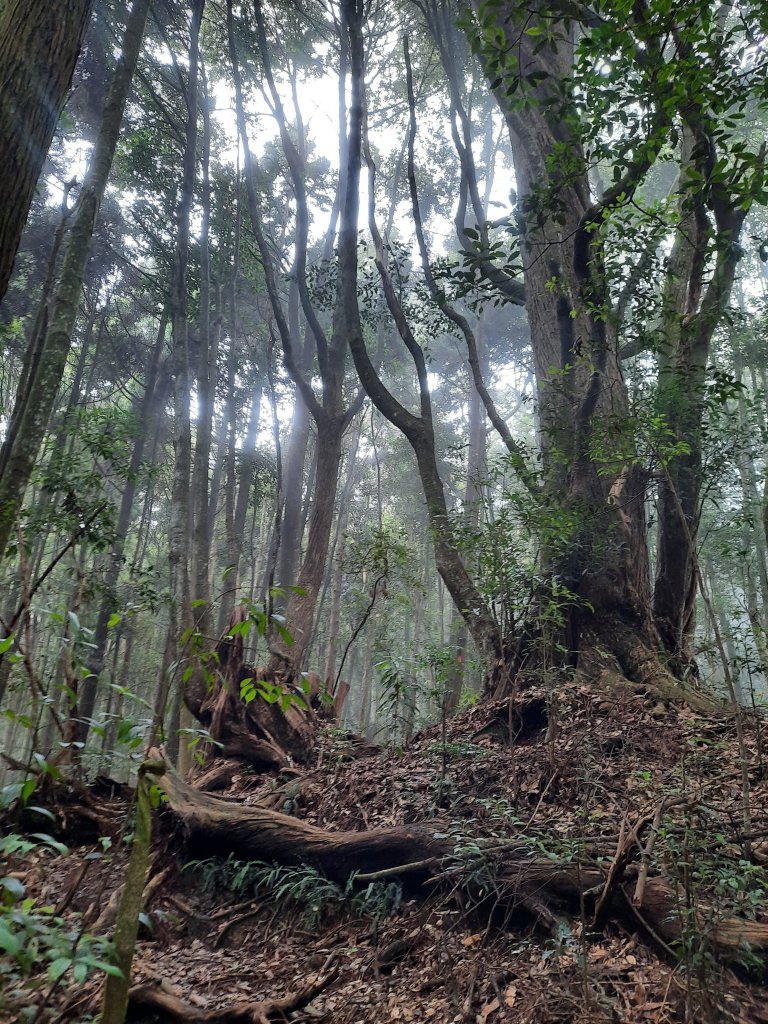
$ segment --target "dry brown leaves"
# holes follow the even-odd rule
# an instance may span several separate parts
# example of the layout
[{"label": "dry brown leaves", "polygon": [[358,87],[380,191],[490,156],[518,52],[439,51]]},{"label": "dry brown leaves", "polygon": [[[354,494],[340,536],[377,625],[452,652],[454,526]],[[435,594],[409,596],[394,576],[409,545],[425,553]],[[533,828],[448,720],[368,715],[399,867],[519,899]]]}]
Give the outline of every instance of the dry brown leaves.
[{"label": "dry brown leaves", "polygon": [[[140,939],[133,981],[164,980],[181,999],[208,1011],[240,999],[267,1000],[297,990],[311,973],[337,966],[338,981],[293,1019],[338,1024],[384,1024],[389,1021],[452,1024],[586,1024],[768,1021],[766,990],[708,963],[687,972],[638,934],[612,926],[594,933],[577,919],[559,939],[532,931],[500,930],[443,895],[404,901],[396,915],[379,923],[331,917],[313,934],[299,921],[274,916],[274,909],[223,894],[213,899],[197,890],[194,877],[186,872],[156,895],[151,909],[155,932]],[[678,704],[660,705],[639,695],[610,696],[578,680],[561,685],[554,694],[529,689],[524,697],[543,695],[550,710],[549,726],[511,745],[498,742],[487,725],[507,712],[500,704],[476,708],[449,722],[445,750],[437,727],[423,731],[404,752],[384,750],[373,756],[330,729],[323,735],[315,766],[296,779],[275,780],[242,773],[227,796],[263,802],[329,829],[360,829],[431,820],[439,832],[458,822],[471,837],[519,835],[521,829],[555,855],[614,858],[622,819],[629,828],[671,794],[685,792],[692,800],[670,810],[663,823],[670,837],[658,841],[651,870],[680,871],[680,850],[717,835],[722,859],[740,860],[741,783],[735,732],[727,712],[708,718]],[[746,731],[751,760],[753,846],[758,860],[768,853],[768,791],[760,729],[748,721]],[[50,903],[61,897],[83,851],[36,881],[40,896]],[[100,880],[98,870],[71,902],[74,910],[86,910]],[[71,1012],[58,1019],[79,1020],[88,1008],[87,993],[68,993]],[[382,962],[381,951],[400,942],[405,952],[393,962]],[[223,927],[239,915],[242,919],[216,945]]]}]

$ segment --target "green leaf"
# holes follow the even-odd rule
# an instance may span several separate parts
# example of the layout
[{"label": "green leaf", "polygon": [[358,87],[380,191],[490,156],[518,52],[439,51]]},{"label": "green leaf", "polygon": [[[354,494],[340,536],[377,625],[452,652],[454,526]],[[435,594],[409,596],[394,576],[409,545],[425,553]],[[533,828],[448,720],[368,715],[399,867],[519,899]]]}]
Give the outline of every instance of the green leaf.
[{"label": "green leaf", "polygon": [[[47,834],[43,833],[32,833],[30,837],[38,839],[42,842],[57,851],[60,855],[65,856],[70,852],[66,845]],[[35,808],[35,810],[43,810],[41,809]]]},{"label": "green leaf", "polygon": [[19,880],[13,877],[5,876],[0,881],[0,886],[13,897],[18,898],[24,897],[25,892],[25,888]]},{"label": "green leaf", "polygon": [[3,949],[10,956],[17,957],[22,948],[22,945],[19,939],[8,930],[4,923],[0,922],[0,949]]},{"label": "green leaf", "polygon": [[285,643],[288,647],[292,646],[293,642],[293,638],[290,632],[283,626],[279,623],[275,622],[274,624],[277,631]]},{"label": "green leaf", "polygon": [[92,966],[114,977],[123,977],[123,973],[119,967],[102,960],[91,959],[89,958],[87,962]]},{"label": "green leaf", "polygon": [[14,637],[12,633],[10,635],[0,640],[0,655],[4,654],[12,645],[14,641]]},{"label": "green leaf", "polygon": [[122,620],[122,616],[117,613],[113,613],[110,617],[107,624],[107,629],[113,629],[119,625]]},{"label": "green leaf", "polygon": [[56,981],[64,975],[70,967],[73,961],[68,957],[59,957],[53,961],[49,967],[47,972],[49,980]]}]

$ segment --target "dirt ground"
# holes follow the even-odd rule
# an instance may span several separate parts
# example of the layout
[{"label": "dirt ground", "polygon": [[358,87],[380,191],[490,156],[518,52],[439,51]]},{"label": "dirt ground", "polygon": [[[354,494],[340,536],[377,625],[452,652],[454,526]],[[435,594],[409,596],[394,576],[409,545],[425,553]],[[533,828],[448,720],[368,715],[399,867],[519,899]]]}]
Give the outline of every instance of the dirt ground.
[{"label": "dirt ground", "polygon": [[[768,980],[760,954],[726,966],[714,958],[708,938],[722,916],[768,921],[768,806],[762,720],[749,714],[744,725],[750,778],[750,835],[745,835],[739,749],[730,712],[700,715],[683,704],[660,704],[640,694],[607,695],[576,679],[550,693],[532,685],[512,704],[481,705],[422,733],[405,749],[377,748],[325,726],[310,766],[280,777],[257,775],[236,764],[221,798],[264,804],[330,830],[359,830],[424,821],[455,841],[457,861],[482,840],[520,838],[535,856],[605,865],[606,874],[627,836],[645,821],[629,859],[630,877],[647,861],[648,875],[663,874],[679,886],[680,905],[699,925],[674,950],[650,933],[641,916],[594,927],[586,901],[580,914],[561,915],[555,929],[502,903],[495,891],[492,858],[470,883],[449,862],[438,881],[414,891],[390,877],[371,889],[363,914],[348,895],[305,877],[242,871],[243,864],[210,860],[209,851],[191,846],[163,807],[155,817],[152,871],[132,979],[134,984],[151,983],[213,1021],[218,1008],[286,996],[333,971],[334,981],[307,1006],[284,1019],[349,1024],[409,1021],[448,1024],[600,1024],[604,1022],[768,1022]],[[7,867],[40,905],[52,906],[76,929],[109,931],[127,854],[123,839],[130,821],[128,793],[100,784],[90,802],[56,807],[59,832],[70,847],[65,857],[43,849],[11,859]],[[1,1021],[90,1021],[96,1016],[102,976],[97,971],[79,986],[66,974],[53,992],[45,976],[20,978],[2,973]],[[174,1018],[132,1003],[128,1020],[149,1024]],[[112,834],[112,849],[105,854],[97,836]]]}]

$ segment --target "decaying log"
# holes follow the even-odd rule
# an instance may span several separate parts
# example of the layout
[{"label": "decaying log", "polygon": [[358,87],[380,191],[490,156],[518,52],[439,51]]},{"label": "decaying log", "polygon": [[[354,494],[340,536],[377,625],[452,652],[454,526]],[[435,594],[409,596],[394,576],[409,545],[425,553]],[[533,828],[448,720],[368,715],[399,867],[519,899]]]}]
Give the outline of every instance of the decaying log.
[{"label": "decaying log", "polygon": [[304,1008],[333,983],[339,971],[334,970],[310,983],[297,992],[284,998],[254,1002],[241,1001],[219,1009],[205,1010],[185,1002],[162,985],[142,984],[132,987],[129,993],[129,1003],[135,1006],[152,1007],[178,1021],[202,1024],[267,1024],[278,1021],[286,1021],[288,1013]]},{"label": "decaying log", "polygon": [[[363,873],[365,878],[402,876],[411,886],[448,879],[454,885],[461,879],[462,865],[456,861],[451,840],[436,837],[433,827],[421,824],[359,832],[336,832],[325,830],[264,807],[241,804],[199,792],[168,772],[157,780],[167,797],[167,808],[184,826],[192,840],[219,852],[234,852],[262,860],[316,865],[335,881],[346,881],[352,874]],[[601,920],[621,920],[667,947],[684,937],[690,922],[683,899],[670,882],[658,876],[646,880],[641,907],[634,906],[634,884],[593,861],[560,863],[544,858],[533,858],[523,840],[499,845],[496,839],[493,857],[496,892],[483,898],[489,909],[500,910],[510,919],[516,912],[544,928],[564,915],[579,917],[584,906],[589,914],[599,907]],[[768,950],[768,924],[734,918],[722,918],[715,909],[700,905],[696,927],[722,960],[742,962],[745,943],[757,952]]]}]

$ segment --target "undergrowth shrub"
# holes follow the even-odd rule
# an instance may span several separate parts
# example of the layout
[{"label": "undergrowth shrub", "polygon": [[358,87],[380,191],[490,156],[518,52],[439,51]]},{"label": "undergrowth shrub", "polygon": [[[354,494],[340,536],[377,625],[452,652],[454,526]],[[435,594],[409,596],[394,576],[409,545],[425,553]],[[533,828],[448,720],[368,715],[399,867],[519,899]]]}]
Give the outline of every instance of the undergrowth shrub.
[{"label": "undergrowth shrub", "polygon": [[[39,1002],[46,992],[61,984],[82,984],[89,975],[95,971],[118,976],[122,973],[114,963],[114,947],[106,937],[90,935],[83,928],[79,914],[70,914],[67,918],[57,915],[53,906],[41,905],[27,894],[26,888],[18,878],[9,873],[0,878],[0,989],[3,993],[3,1006],[18,1010],[18,1021],[37,1020]],[[14,833],[0,839],[0,858],[9,858],[51,848],[59,854],[68,852],[62,844],[42,833],[29,839]]]},{"label": "undergrowth shrub", "polygon": [[402,902],[402,887],[396,882],[371,882],[361,887],[353,873],[344,887],[336,883],[310,865],[284,866],[258,861],[244,861],[236,859],[231,854],[225,859],[219,858],[191,861],[184,866],[184,870],[191,870],[201,879],[204,891],[211,893],[224,891],[241,896],[250,893],[254,896],[270,900],[279,914],[301,911],[303,919],[309,927],[315,927],[325,918],[333,914],[346,913],[375,920],[394,914]]}]

